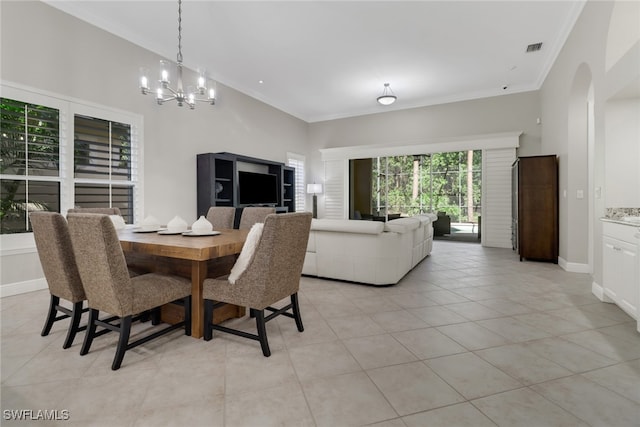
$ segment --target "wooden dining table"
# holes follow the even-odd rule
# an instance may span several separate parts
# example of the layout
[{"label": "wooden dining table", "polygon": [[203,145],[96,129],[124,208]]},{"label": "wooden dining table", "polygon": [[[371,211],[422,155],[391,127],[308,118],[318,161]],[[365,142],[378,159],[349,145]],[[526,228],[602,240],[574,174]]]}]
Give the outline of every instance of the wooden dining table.
[{"label": "wooden dining table", "polygon": [[[203,283],[206,278],[228,274],[237,256],[241,251],[249,230],[226,229],[220,230],[220,235],[210,236],[201,236],[165,235],[154,232],[141,232],[135,229],[123,229],[118,232],[120,242],[129,266],[134,269],[180,275],[191,279],[192,293],[192,300],[191,331],[192,337],[199,338],[203,336],[204,307],[203,292]],[[244,307],[240,313],[244,315]]]}]

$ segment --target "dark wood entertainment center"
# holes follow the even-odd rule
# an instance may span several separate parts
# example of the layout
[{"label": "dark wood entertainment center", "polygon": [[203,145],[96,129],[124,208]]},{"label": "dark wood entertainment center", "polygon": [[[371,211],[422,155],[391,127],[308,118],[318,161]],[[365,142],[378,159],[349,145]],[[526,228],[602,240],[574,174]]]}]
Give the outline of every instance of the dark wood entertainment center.
[{"label": "dark wood entertainment center", "polygon": [[205,153],[197,155],[197,215],[206,215],[210,206],[227,206],[239,208],[244,207],[239,203],[238,174],[239,170],[243,171],[270,174],[276,176],[277,195],[276,210],[280,212],[295,212],[295,169],[282,163],[225,152],[219,153]]}]

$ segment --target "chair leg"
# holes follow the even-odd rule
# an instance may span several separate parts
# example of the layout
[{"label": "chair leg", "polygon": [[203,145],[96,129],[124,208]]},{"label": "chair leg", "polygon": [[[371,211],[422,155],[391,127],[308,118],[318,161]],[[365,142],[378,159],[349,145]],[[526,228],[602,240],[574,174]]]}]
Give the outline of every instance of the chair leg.
[{"label": "chair leg", "polygon": [[71,319],[67,334],[65,341],[63,345],[63,349],[67,349],[72,345],[79,327],[83,309],[83,301],[74,303],[72,311]]},{"label": "chair leg", "polygon": [[45,324],[41,333],[41,336],[47,336],[49,333],[55,321],[57,310],[56,306],[59,305],[59,297],[50,294],[50,302],[48,314],[46,319]]},{"label": "chair leg", "polygon": [[132,319],[131,315],[121,318],[120,329],[120,334],[117,348],[112,365],[112,370],[118,370],[120,367],[127,349],[130,334]]},{"label": "chair leg", "polygon": [[212,300],[204,299],[204,325],[203,338],[205,341],[209,341],[212,339],[212,335],[213,327],[212,329],[213,310],[214,310],[213,306],[214,304]]},{"label": "chair leg", "polygon": [[90,347],[95,336],[97,326],[96,322],[99,317],[99,310],[94,309],[90,309],[88,323],[83,344],[82,349],[81,347],[80,355],[86,355],[89,351]]},{"label": "chair leg", "polygon": [[291,299],[292,309],[296,324],[297,328],[299,332],[303,332],[304,330],[303,324],[301,318],[299,305],[297,292],[291,295]]},{"label": "chair leg", "polygon": [[141,323],[144,323],[150,320],[150,312],[148,309],[140,314],[139,319]]},{"label": "chair leg", "polygon": [[250,309],[250,310],[255,316],[258,335],[262,350],[265,357],[269,357],[271,354],[268,342],[266,330],[266,324],[264,316],[264,310],[260,310]]},{"label": "chair leg", "polygon": [[161,322],[161,309],[160,307],[156,307],[151,310],[151,321],[152,325],[159,325]]},{"label": "chair leg", "polygon": [[192,300],[191,296],[189,296],[184,298],[184,312],[185,326],[184,324],[185,331],[185,335],[190,336],[191,336],[191,306]]}]

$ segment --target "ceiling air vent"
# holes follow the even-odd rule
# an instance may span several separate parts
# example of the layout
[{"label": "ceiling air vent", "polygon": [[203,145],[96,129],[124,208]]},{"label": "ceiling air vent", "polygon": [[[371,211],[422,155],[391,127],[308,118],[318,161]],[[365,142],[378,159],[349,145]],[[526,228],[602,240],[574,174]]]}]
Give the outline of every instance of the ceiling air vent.
[{"label": "ceiling air vent", "polygon": [[535,52],[540,50],[542,46],[542,42],[538,43],[536,43],[528,45],[526,50],[527,54],[529,52]]}]

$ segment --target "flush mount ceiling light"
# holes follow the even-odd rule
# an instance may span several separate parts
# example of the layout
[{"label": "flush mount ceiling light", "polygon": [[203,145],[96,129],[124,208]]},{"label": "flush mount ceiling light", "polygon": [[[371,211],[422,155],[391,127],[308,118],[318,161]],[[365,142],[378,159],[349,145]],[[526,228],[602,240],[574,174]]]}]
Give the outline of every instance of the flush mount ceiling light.
[{"label": "flush mount ceiling light", "polygon": [[[213,83],[208,82],[204,70],[200,71],[197,80],[195,89],[189,86],[188,92],[184,92],[182,77],[183,65],[182,63],[183,59],[181,47],[181,8],[182,0],[178,0],[178,49],[176,66],[177,68],[177,74],[176,89],[170,88],[169,71],[170,61],[164,60],[160,60],[160,74],[159,85],[156,90],[156,101],[160,105],[167,101],[177,100],[178,106],[182,106],[186,103],[193,110],[197,101],[207,102],[214,106],[215,102],[215,87]],[[140,85],[140,89],[143,95],[149,94],[150,90],[147,70],[141,68]],[[207,94],[206,98],[198,97]]]},{"label": "flush mount ceiling light", "polygon": [[393,104],[396,100],[397,98],[390,87],[389,83],[384,83],[384,89],[382,95],[377,98],[377,102],[380,104],[385,106]]}]

